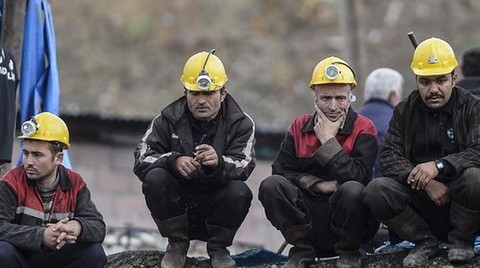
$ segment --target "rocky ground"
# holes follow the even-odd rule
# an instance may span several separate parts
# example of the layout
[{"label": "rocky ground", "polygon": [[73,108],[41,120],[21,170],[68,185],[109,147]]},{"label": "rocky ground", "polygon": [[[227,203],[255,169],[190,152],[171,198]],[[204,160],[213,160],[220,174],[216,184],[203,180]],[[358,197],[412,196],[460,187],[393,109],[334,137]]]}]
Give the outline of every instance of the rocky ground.
[{"label": "rocky ground", "polygon": [[[126,251],[114,254],[108,256],[108,262],[105,268],[159,268],[161,259],[163,256],[163,252],[155,250],[135,250],[133,251]],[[392,268],[401,267],[402,259],[408,254],[408,249],[394,252],[378,254],[367,256],[363,259],[363,267],[367,268],[384,268],[388,267]],[[454,266],[449,263],[447,259],[447,253],[443,249],[437,257],[429,261],[425,267],[442,268],[452,268],[460,267],[464,268],[471,267],[480,267],[480,257],[477,255],[475,259],[469,264],[459,265]],[[186,268],[204,268],[211,267],[209,263],[208,259],[196,258],[188,258]],[[328,268],[334,268],[335,266],[336,259],[331,259],[327,260],[319,260],[309,268],[317,267]],[[269,263],[265,264],[252,266],[238,266],[241,267],[274,268],[281,267],[281,263]]]}]

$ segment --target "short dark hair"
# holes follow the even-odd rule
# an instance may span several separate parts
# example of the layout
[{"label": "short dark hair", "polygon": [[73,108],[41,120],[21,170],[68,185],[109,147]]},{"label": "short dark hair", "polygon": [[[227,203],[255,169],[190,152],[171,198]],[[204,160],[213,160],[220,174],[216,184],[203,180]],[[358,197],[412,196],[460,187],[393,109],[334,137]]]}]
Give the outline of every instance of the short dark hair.
[{"label": "short dark hair", "polygon": [[480,47],[476,47],[468,50],[463,53],[463,61],[461,67],[462,73],[464,77],[480,76]]},{"label": "short dark hair", "polygon": [[58,153],[63,151],[64,150],[66,146],[63,144],[59,142],[55,141],[50,141],[49,144],[49,148],[52,153],[53,157],[54,156]]}]

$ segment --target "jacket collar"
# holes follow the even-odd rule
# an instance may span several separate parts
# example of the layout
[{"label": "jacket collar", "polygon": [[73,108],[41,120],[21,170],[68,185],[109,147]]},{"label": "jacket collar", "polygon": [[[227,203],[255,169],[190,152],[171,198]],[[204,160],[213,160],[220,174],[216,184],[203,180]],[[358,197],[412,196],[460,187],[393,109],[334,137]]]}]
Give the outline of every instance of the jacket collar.
[{"label": "jacket collar", "polygon": [[[57,172],[59,175],[59,185],[61,190],[64,191],[70,190],[73,186],[71,182],[70,178],[67,172],[65,167],[63,165],[59,165],[57,168]],[[25,171],[23,171],[24,177],[25,175],[26,180],[29,185],[35,185],[35,181],[33,180],[28,180],[30,179],[26,178],[26,174]]]}]

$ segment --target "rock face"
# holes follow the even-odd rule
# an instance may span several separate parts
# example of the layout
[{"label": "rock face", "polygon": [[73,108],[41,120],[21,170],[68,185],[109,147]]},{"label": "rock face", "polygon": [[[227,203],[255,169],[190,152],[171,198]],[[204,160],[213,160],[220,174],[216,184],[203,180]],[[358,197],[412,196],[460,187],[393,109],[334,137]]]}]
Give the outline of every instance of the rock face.
[{"label": "rock face", "polygon": [[[163,256],[164,252],[153,250],[147,250],[143,251],[139,250],[127,251],[110,255],[108,257],[106,268],[159,268],[161,259]],[[408,250],[404,250],[397,252],[371,255],[364,258],[362,267],[375,268],[383,268],[387,267],[394,268],[402,268],[402,259],[408,254]],[[442,250],[436,258],[431,259],[425,267],[451,268],[456,267],[468,268],[472,267],[480,267],[480,257],[477,255],[471,263],[467,264],[454,266],[449,263],[447,259],[447,252]],[[208,259],[196,258],[187,258],[186,268],[202,268],[211,267]],[[310,268],[316,267],[329,268],[334,268],[336,260],[334,259],[318,261],[310,266]],[[281,263],[271,264],[263,264],[247,267],[268,268],[276,268],[281,266]],[[239,266],[243,268],[248,266]]]}]

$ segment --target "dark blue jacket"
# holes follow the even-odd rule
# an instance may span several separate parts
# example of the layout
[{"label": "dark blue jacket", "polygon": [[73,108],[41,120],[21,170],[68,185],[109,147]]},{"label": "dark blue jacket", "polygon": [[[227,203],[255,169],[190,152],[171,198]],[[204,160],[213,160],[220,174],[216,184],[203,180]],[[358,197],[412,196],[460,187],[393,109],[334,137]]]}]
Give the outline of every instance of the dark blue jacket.
[{"label": "dark blue jacket", "polygon": [[[388,128],[389,122],[393,114],[393,105],[387,101],[380,99],[370,99],[358,110],[358,114],[362,115],[372,120],[374,124],[377,129],[378,135],[378,152],[382,150],[386,133]],[[376,160],[374,167],[374,178],[382,176],[380,169],[379,156],[378,153]]]}]

